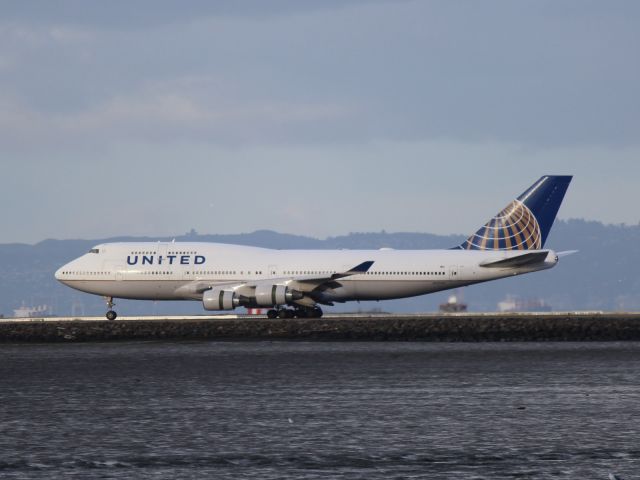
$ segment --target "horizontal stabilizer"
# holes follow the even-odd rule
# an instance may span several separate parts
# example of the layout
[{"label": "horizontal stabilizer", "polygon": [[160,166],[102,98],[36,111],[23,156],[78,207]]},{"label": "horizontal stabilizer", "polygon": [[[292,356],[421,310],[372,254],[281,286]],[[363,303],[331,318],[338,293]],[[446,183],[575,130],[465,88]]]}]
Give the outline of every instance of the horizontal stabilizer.
[{"label": "horizontal stabilizer", "polygon": [[549,251],[536,251],[496,261],[488,261],[480,264],[481,267],[490,268],[503,268],[520,267],[544,262],[548,255]]},{"label": "horizontal stabilizer", "polygon": [[560,259],[561,258],[578,253],[580,251],[576,250],[568,250],[570,251],[566,251],[558,252],[557,255]]}]

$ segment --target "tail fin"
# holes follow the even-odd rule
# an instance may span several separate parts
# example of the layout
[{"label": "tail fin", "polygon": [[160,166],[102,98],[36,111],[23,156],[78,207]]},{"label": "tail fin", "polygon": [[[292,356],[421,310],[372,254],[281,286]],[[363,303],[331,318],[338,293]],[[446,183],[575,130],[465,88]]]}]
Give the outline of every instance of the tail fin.
[{"label": "tail fin", "polygon": [[519,197],[511,203],[457,248],[471,250],[534,250],[543,248],[571,180],[573,176],[543,176]]}]

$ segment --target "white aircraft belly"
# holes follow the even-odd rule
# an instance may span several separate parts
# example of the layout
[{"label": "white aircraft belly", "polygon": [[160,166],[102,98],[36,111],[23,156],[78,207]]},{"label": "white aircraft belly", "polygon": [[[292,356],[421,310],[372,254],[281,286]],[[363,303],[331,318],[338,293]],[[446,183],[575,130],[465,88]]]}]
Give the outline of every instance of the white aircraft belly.
[{"label": "white aircraft belly", "polygon": [[327,292],[332,298],[343,300],[384,300],[417,296],[458,287],[459,286],[467,285],[471,282],[465,281],[435,280],[363,280],[357,281],[342,282],[346,285],[344,291]]},{"label": "white aircraft belly", "polygon": [[69,286],[78,290],[98,295],[128,299],[169,300],[180,300],[184,298],[175,295],[175,291],[186,282],[178,280],[152,281],[141,281],[131,280],[121,281],[107,280],[103,281],[99,280],[78,280],[66,282]]}]

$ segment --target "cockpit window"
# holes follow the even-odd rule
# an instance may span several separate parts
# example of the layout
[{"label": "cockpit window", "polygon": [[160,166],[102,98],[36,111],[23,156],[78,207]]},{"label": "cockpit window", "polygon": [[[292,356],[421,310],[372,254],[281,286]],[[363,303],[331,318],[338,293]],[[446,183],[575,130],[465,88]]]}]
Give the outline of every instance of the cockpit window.
[{"label": "cockpit window", "polygon": [[91,253],[97,253],[95,254],[99,253],[99,249],[95,248],[92,249],[88,252]]}]

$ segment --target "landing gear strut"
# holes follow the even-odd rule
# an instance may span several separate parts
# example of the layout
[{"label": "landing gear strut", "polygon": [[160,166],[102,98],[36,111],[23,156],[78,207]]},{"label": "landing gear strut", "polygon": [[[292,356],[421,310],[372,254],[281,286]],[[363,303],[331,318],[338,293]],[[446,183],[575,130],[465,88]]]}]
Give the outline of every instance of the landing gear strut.
[{"label": "landing gear strut", "polygon": [[268,319],[282,318],[280,319],[295,318],[318,318],[322,317],[323,313],[322,309],[316,306],[314,307],[299,307],[294,309],[284,308],[277,309],[272,309],[267,312]]},{"label": "landing gear strut", "polygon": [[110,321],[114,321],[117,317],[117,313],[113,310],[113,306],[116,304],[113,302],[113,297],[106,297],[106,302],[109,309],[106,314],[106,318]]}]

